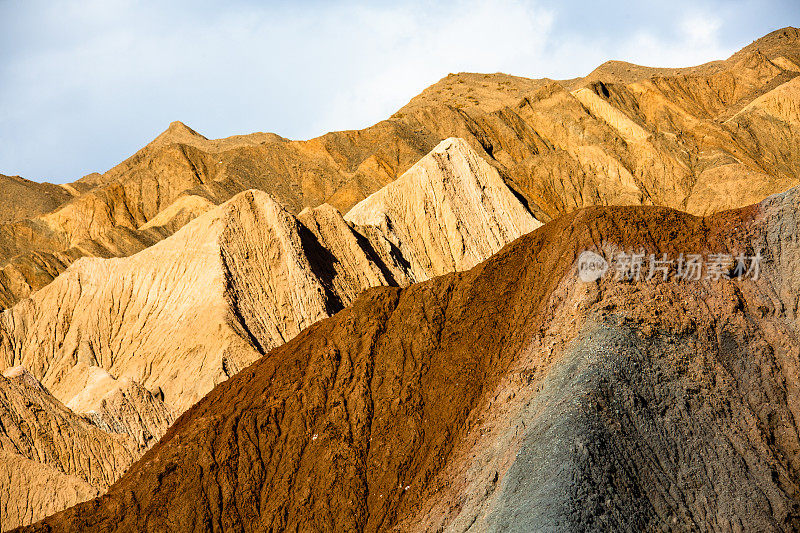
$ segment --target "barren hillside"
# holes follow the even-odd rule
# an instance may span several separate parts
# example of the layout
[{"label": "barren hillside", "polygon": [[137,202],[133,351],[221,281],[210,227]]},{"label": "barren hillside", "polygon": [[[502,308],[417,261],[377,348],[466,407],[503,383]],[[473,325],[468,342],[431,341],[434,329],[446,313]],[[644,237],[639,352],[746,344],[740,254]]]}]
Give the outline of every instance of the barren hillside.
[{"label": "barren hillside", "polygon": [[[391,117],[369,128],[296,142],[265,132],[212,140],[178,122],[113,169],[60,187],[0,175],[0,480],[0,527],[24,526],[98,495],[29,529],[34,530],[184,530],[529,531],[552,530],[795,530],[800,528],[800,458],[797,314],[800,301],[797,240],[800,157],[800,30],[785,27],[752,43],[727,59],[688,68],[649,68],[611,60],[583,78],[561,81],[496,74],[453,73],[427,89]],[[701,279],[581,280],[577,258],[588,249],[612,263],[622,252],[762,257],[760,275],[737,279],[730,265]]]},{"label": "barren hillside", "polygon": [[[57,514],[29,531],[124,529],[156,532],[164,526],[190,531],[337,530],[465,531],[614,530],[796,530],[800,525],[798,493],[800,389],[797,374],[798,234],[798,189],[754,206],[704,219],[661,208],[589,208],[553,222],[521,238],[469,272],[445,276],[404,289],[376,288],[364,294],[349,308],[313,326],[218,387],[178,420],[165,436],[102,497]],[[635,250],[677,256],[678,252],[759,254],[765,258],[759,277],[622,281],[609,277],[588,284],[577,277],[577,256],[587,249],[611,259],[621,250]]]},{"label": "barren hillside", "polygon": [[[701,214],[746,205],[797,184],[797,108],[773,115],[749,104],[773,90],[796,101],[797,84],[786,84],[799,74],[800,41],[797,28],[784,28],[761,38],[726,60],[690,69],[651,69],[628,65],[637,75],[619,75],[620,68],[603,66],[584,79],[562,82],[526,79],[502,74],[452,74],[430,87],[390,118],[364,130],[337,132],[307,141],[291,141],[267,132],[211,141],[177,121],[138,153],[102,175],[93,175],[73,184],[83,192],[47,215],[10,221],[0,226],[0,305],[7,306],[45,285],[79,256],[126,256],[150,246],[211,205],[218,205],[247,189],[265,190],[294,213],[327,202],[343,212],[395,179],[447,137],[463,137],[524,200],[536,219],[547,221],[578,208],[593,205],[663,205]],[[164,212],[179,214],[154,232],[152,220]]]}]

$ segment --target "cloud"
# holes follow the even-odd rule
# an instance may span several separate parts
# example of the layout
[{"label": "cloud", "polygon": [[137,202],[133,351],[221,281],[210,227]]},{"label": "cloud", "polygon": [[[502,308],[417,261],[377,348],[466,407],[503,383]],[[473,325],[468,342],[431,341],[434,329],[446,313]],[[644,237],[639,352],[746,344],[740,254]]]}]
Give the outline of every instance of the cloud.
[{"label": "cloud", "polygon": [[671,67],[691,66],[727,57],[735,51],[734,47],[724,46],[721,42],[719,31],[722,25],[722,19],[713,15],[690,12],[682,16],[675,24],[674,37],[661,37],[650,31],[636,31],[630,39],[619,47],[618,57],[623,58],[631,62],[650,66]]},{"label": "cloud", "polygon": [[389,116],[425,88],[451,72],[511,72],[522,75],[532,75],[545,47],[553,18],[552,12],[534,5],[512,0],[492,3],[478,0],[456,2],[445,8],[422,8],[417,4],[385,11],[376,10],[354,11],[351,15],[362,25],[378,27],[380,31],[366,43],[359,61],[368,66],[359,72],[334,96],[331,106],[311,128],[314,133],[340,128],[363,127]]}]

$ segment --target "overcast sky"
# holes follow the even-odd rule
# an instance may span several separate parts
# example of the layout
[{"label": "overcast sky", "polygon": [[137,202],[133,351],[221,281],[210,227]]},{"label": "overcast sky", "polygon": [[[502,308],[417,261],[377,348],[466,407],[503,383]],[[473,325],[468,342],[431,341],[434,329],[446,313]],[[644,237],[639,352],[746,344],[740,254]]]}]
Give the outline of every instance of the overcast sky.
[{"label": "overcast sky", "polygon": [[171,3],[126,1],[51,2],[0,0],[0,173],[44,181],[69,182],[93,171],[104,172],[137,150],[178,119],[210,138],[268,130],[293,139],[310,138],[331,130],[362,128],[387,117],[426,87],[453,71],[502,72],[528,77],[569,78],[584,75],[609,58],[656,66],[686,66],[723,58],[770,31],[789,25],[800,26],[800,1],[769,1],[641,0],[630,5],[590,1],[467,0],[432,6],[425,2],[316,2],[192,1]]}]

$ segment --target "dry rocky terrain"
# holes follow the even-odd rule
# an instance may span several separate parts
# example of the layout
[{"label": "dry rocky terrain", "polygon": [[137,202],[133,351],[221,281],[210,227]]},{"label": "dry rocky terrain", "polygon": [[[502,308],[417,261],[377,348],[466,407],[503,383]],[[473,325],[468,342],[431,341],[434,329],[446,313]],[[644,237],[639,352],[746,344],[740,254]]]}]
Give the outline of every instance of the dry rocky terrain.
[{"label": "dry rocky terrain", "polygon": [[501,74],[452,74],[427,89],[390,118],[364,130],[335,132],[307,141],[291,141],[267,132],[211,141],[177,121],[137,153],[104,174],[92,174],[68,186],[79,194],[52,211],[0,223],[0,306],[8,306],[50,282],[73,261],[81,256],[118,257],[138,252],[171,233],[198,214],[248,189],[264,190],[293,213],[327,202],[344,213],[366,196],[393,181],[447,137],[463,137],[523,200],[536,218],[544,222],[586,205],[660,204],[698,214],[747,205],[798,183],[798,120],[790,102],[796,102],[800,69],[800,31],[787,27],[763,37],[726,60],[686,69],[654,69],[616,62],[606,63],[585,78],[567,81],[533,80]]},{"label": "dry rocky terrain", "polygon": [[[493,168],[460,139],[447,139],[396,181],[358,204],[346,217],[327,203],[294,216],[264,191],[248,190],[192,220],[172,235],[141,252],[122,259],[81,258],[47,286],[0,314],[0,366],[19,368],[51,393],[59,408],[82,417],[114,437],[122,435],[135,444],[123,468],[110,471],[110,482],[160,437],[175,418],[216,386],[315,322],[348,306],[366,288],[383,285],[404,286],[449,272],[469,269],[518,237],[540,226]],[[29,485],[21,483],[7,496],[7,507],[18,506],[17,516],[43,517],[52,506],[30,509]],[[88,459],[76,473],[86,476],[98,466]],[[406,212],[426,213],[414,219],[404,218]],[[49,439],[53,430],[45,426],[40,429]],[[103,490],[108,484],[93,484]]]},{"label": "dry rocky terrain", "polygon": [[[771,33],[724,60],[685,69],[658,69],[611,61],[580,80],[534,80],[501,74],[452,74],[429,88],[388,119],[364,130],[331,133],[308,141],[293,141],[265,132],[211,141],[178,121],[119,166],[64,186],[0,177],[0,530],[26,525],[90,498],[100,497],[49,518],[34,530],[388,530],[504,531],[613,529],[636,530],[792,530],[800,528],[796,311],[798,306],[797,190],[763,199],[800,184],[800,30],[787,28]],[[761,252],[766,259],[761,279],[580,283],[575,272],[578,253],[589,248],[609,258],[633,246],[651,252]]]},{"label": "dry rocky terrain", "polygon": [[[800,464],[798,342],[800,188],[753,206],[703,219],[659,207],[588,208],[550,223],[522,237],[468,272],[447,275],[403,289],[383,287],[369,290],[335,316],[315,324],[218,387],[179,418],[163,438],[103,496],[50,517],[29,531],[119,530],[254,531],[381,531],[561,531],[565,530],[794,531],[800,526]],[[585,284],[577,275],[577,257],[588,248],[611,259],[616,252],[640,247],[646,252],[673,254],[689,249],[710,253],[760,253],[765,259],[758,279],[643,280],[624,282],[609,277]]]}]

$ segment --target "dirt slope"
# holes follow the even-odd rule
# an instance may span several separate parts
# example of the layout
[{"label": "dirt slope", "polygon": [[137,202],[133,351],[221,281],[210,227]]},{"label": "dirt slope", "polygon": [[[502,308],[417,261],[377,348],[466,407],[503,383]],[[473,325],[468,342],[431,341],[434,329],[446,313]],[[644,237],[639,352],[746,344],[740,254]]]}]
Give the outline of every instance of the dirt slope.
[{"label": "dirt slope", "polygon": [[[796,422],[800,409],[796,318],[800,293],[797,189],[756,206],[703,219],[662,208],[590,208],[553,222],[521,238],[467,273],[449,275],[403,289],[377,288],[364,294],[349,308],[313,326],[218,387],[177,421],[164,437],[103,496],[58,514],[28,530],[251,531],[276,530],[447,530],[502,531],[614,529],[735,530],[794,530],[800,526],[800,438]],[[611,257],[622,249],[670,253],[758,252],[765,257],[759,279],[724,279],[579,282],[576,257],[587,248]]]},{"label": "dirt slope", "polygon": [[0,223],[4,223],[27,218],[31,218],[51,211],[72,198],[74,193],[67,187],[44,183],[38,183],[16,176],[7,176],[0,174]]}]

